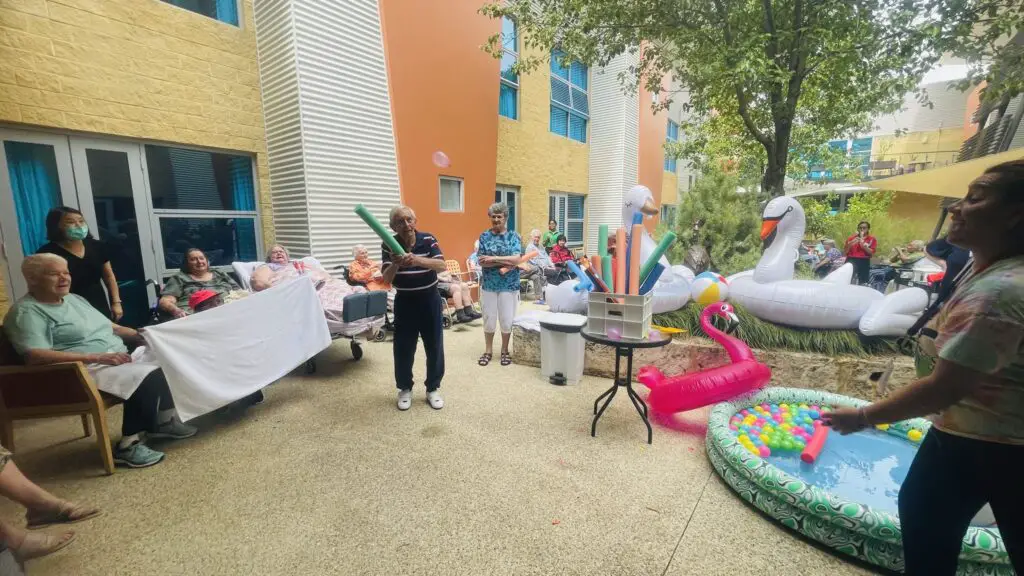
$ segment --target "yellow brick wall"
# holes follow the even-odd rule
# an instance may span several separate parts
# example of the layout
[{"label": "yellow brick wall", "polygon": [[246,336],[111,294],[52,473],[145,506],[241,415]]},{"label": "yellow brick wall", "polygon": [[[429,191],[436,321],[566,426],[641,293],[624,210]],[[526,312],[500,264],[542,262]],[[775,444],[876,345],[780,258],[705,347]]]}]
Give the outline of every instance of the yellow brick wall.
[{"label": "yellow brick wall", "polygon": [[549,191],[584,194],[588,192],[589,145],[551,133],[549,128],[550,86],[549,67],[542,66],[537,70],[520,78],[519,102],[519,118],[515,121],[499,115],[496,184],[518,186],[520,190],[519,232],[525,236],[534,228],[545,230],[548,217]]},{"label": "yellow brick wall", "polygon": [[[910,133],[899,136],[877,136],[872,139],[871,161],[893,160],[908,169],[912,163],[930,162],[929,168],[940,167],[954,163],[966,134],[961,126],[934,131]],[[888,175],[887,171],[878,175]]]},{"label": "yellow brick wall", "polygon": [[677,205],[679,200],[678,189],[678,178],[676,173],[667,171],[663,171],[662,187],[661,192],[661,201],[662,205]]},{"label": "yellow brick wall", "polygon": [[[263,235],[268,246],[274,237],[262,110],[261,106],[252,0],[240,2],[240,28],[155,0],[0,0],[0,122],[48,128],[240,151],[255,154]],[[0,290],[0,314],[4,308],[4,297]]]}]

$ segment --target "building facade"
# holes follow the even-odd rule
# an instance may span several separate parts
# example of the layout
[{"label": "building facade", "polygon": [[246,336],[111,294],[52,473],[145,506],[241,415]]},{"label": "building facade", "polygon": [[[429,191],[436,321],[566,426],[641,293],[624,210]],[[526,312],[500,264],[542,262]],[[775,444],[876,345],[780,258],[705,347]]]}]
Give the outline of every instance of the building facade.
[{"label": "building facade", "polygon": [[155,297],[146,283],[158,282],[180,266],[186,247],[202,247],[214,265],[259,258],[274,237],[269,178],[251,0],[221,0],[205,3],[163,0],[114,1],[62,0],[24,0],[0,3],[0,117],[0,231],[3,243],[1,315],[11,300],[26,293],[19,263],[46,241],[43,219],[50,208],[64,204],[82,210],[93,234],[107,245],[129,321],[139,321]]},{"label": "building facade", "polygon": [[[443,4],[398,0],[389,3],[372,0],[256,0],[256,27],[267,122],[276,239],[298,253],[313,254],[332,265],[347,262],[354,245],[379,246],[379,239],[351,212],[360,202],[384,220],[390,207],[402,202],[416,210],[421,228],[437,234],[445,254],[463,266],[479,234],[489,226],[486,211],[491,202],[504,201],[510,208],[509,226],[525,236],[534,228],[544,230],[552,217],[574,247],[596,246],[597,224],[620,225],[622,193],[640,181],[660,197],[664,181],[664,145],[668,114],[650,112],[651,94],[625,94],[616,75],[637,58],[626,54],[600,69],[566,61],[558,54],[531,54],[551,59],[550,65],[519,75],[511,67],[526,54],[514,23],[483,17],[476,0],[448,0]],[[502,58],[496,59],[481,49],[494,34],[501,34]]]}]

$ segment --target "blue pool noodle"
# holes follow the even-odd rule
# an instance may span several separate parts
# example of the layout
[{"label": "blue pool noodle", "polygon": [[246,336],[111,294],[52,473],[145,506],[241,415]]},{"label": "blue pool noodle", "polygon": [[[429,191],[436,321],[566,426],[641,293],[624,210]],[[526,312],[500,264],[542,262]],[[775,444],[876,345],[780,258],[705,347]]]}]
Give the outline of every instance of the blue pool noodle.
[{"label": "blue pool noodle", "polygon": [[578,284],[574,288],[575,292],[585,291],[583,290],[589,291],[593,290],[594,286],[593,282],[590,279],[578,266],[575,261],[570,260],[567,263],[568,268],[575,274],[578,280]]},{"label": "blue pool noodle", "polygon": [[660,264],[656,264],[645,280],[640,288],[639,292],[642,296],[652,290],[654,286],[666,268]]}]

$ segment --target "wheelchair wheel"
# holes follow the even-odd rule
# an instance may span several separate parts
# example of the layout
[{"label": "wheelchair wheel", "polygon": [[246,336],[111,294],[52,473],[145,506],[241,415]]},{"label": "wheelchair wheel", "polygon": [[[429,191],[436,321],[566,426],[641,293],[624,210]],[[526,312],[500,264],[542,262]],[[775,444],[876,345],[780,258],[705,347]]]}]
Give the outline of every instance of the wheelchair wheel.
[{"label": "wheelchair wheel", "polygon": [[356,341],[352,341],[350,346],[352,355],[354,360],[357,361],[361,359],[363,355],[363,350],[360,343]]},{"label": "wheelchair wheel", "polygon": [[378,330],[374,336],[374,342],[384,342],[388,336],[386,332],[383,328]]},{"label": "wheelchair wheel", "polygon": [[442,325],[444,329],[448,329],[452,327],[453,323],[451,318],[449,315],[445,314],[442,318]]}]

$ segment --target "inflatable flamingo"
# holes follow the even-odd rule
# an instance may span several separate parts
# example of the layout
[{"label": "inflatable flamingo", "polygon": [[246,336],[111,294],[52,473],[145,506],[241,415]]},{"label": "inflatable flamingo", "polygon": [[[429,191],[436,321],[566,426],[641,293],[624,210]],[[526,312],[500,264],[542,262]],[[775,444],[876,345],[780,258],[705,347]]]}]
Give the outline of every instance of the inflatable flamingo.
[{"label": "inflatable flamingo", "polygon": [[724,401],[760,389],[771,379],[771,368],[757,360],[748,346],[742,341],[719,330],[712,325],[710,319],[714,315],[724,318],[731,323],[730,332],[738,323],[733,307],[728,303],[716,302],[704,308],[700,321],[702,329],[725,349],[731,360],[730,364],[702,371],[667,377],[655,366],[643,366],[638,371],[636,380],[650,389],[647,401],[652,411],[660,413],[672,413],[681,412]]}]

